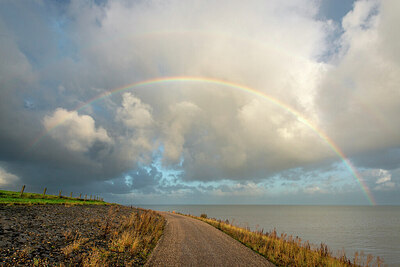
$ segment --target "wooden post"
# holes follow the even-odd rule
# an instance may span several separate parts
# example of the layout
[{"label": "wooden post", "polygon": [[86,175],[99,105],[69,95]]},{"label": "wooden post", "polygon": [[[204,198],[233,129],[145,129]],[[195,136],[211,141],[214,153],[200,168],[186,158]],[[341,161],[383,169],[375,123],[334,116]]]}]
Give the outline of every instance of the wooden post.
[{"label": "wooden post", "polygon": [[47,190],[47,188],[45,186],[43,193],[42,198],[44,198]]},{"label": "wooden post", "polygon": [[20,197],[24,196],[23,195],[24,189],[25,189],[25,185],[23,185],[21,190]]},{"label": "wooden post", "polygon": [[72,191],[70,194],[70,198],[72,198],[72,193],[73,195]]},{"label": "wooden post", "polygon": [[81,199],[82,192],[81,194],[80,192],[79,199]]},{"label": "wooden post", "polygon": [[59,198],[61,198],[62,190],[60,190],[59,193]]},{"label": "wooden post", "polygon": [[87,194],[85,194],[85,202],[87,199]]}]

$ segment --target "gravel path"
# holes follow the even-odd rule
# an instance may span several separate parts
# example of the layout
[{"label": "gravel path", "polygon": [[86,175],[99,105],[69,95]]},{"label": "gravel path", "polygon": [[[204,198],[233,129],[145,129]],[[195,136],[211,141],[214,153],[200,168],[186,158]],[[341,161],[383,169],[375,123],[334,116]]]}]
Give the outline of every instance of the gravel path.
[{"label": "gravel path", "polygon": [[167,220],[167,224],[163,236],[147,262],[146,266],[275,266],[264,258],[224,233],[209,225],[198,220],[175,214],[164,212],[160,212]]}]

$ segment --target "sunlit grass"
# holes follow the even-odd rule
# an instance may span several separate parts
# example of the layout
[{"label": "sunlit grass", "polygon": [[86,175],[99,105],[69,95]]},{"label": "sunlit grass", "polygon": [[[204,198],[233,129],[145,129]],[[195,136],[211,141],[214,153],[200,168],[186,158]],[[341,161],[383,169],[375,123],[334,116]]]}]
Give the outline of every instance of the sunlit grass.
[{"label": "sunlit grass", "polygon": [[93,200],[86,200],[77,198],[73,198],[64,196],[46,195],[35,193],[23,193],[22,198],[20,192],[0,190],[0,204],[16,205],[21,204],[73,204],[71,205],[80,204],[90,204],[105,205],[110,204],[103,201]]}]

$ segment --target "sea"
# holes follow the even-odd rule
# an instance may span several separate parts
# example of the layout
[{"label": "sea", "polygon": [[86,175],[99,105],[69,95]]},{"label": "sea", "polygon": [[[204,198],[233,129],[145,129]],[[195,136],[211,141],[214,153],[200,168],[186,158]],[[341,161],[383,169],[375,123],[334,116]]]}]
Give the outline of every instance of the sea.
[{"label": "sea", "polygon": [[343,250],[349,259],[353,259],[356,252],[374,255],[372,256],[383,258],[385,266],[400,266],[400,206],[309,206],[287,205],[142,205],[143,208],[161,211],[173,211],[200,216],[203,212],[209,217],[230,221],[236,225],[256,230],[272,231],[274,228],[280,234],[285,233],[317,245],[324,243],[336,254]]}]

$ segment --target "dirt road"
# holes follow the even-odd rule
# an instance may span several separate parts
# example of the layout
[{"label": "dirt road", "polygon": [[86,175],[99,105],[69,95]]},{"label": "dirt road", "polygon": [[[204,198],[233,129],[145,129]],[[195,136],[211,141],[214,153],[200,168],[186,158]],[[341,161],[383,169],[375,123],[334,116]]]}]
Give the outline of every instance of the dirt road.
[{"label": "dirt road", "polygon": [[146,265],[149,266],[275,266],[263,257],[257,254],[237,241],[213,227],[201,221],[172,213],[161,212],[167,218],[167,223],[164,234],[157,246],[151,255]]}]

